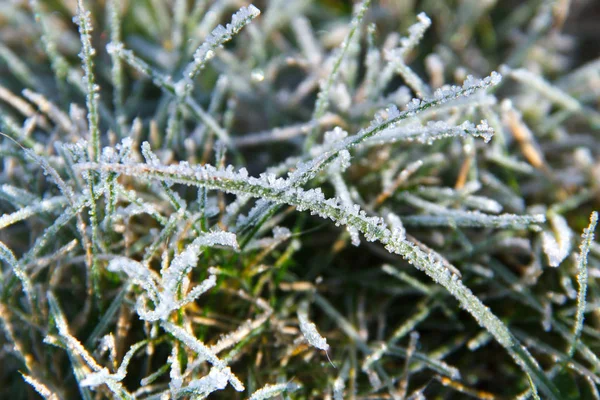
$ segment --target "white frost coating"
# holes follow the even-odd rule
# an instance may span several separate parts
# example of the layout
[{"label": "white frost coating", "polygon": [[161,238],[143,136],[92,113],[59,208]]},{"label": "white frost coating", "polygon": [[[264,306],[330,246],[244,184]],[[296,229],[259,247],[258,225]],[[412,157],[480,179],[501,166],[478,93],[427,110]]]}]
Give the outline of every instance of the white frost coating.
[{"label": "white frost coating", "polygon": [[594,233],[598,220],[598,214],[595,210],[590,217],[590,223],[588,227],[584,229],[580,246],[580,252],[577,257],[578,282],[579,288],[577,298],[577,308],[576,319],[573,331],[573,335],[568,352],[569,357],[572,357],[577,346],[577,343],[583,329],[584,317],[586,305],[586,299],[588,280],[588,256],[590,248],[594,241]]},{"label": "white frost coating", "polygon": [[118,257],[111,260],[107,268],[111,272],[123,272],[135,283],[141,286],[145,290],[147,295],[154,301],[158,298],[158,290],[151,270],[139,262],[123,257]]},{"label": "white frost coating", "polygon": [[[494,228],[501,228],[524,229],[530,227],[533,229],[539,229],[535,226],[545,222],[545,216],[541,214],[524,215],[508,214],[492,215],[486,214],[476,211],[448,210],[449,211],[430,209],[436,214],[430,215],[412,215],[403,217],[404,224],[415,226],[426,226],[431,227],[450,226],[471,227]],[[437,205],[433,203],[425,202],[435,206]],[[403,196],[404,199],[409,196]]]},{"label": "white frost coating", "polygon": [[179,286],[182,280],[191,269],[196,266],[203,247],[212,247],[216,245],[226,246],[239,249],[235,234],[227,232],[211,232],[198,237],[173,259],[169,267],[164,271],[159,279],[153,275],[150,269],[138,262],[130,259],[121,257],[111,260],[108,267],[109,271],[115,272],[120,271],[125,273],[136,283],[144,288],[148,297],[154,304],[154,310],[148,310],[145,305],[146,301],[145,296],[139,296],[137,303],[136,310],[140,318],[147,321],[167,320],[172,312],[195,300],[201,295],[216,285],[216,277],[212,274],[200,284],[196,286],[181,300],[178,291]]},{"label": "white frost coating", "polygon": [[215,51],[236,34],[253,19],[260,15],[260,10],[251,4],[247,7],[240,8],[232,17],[231,22],[224,27],[220,24],[209,34],[202,45],[198,48],[194,54],[194,61],[187,66],[184,73],[184,80],[193,80],[202,68],[203,68],[207,61],[214,57]]},{"label": "white frost coating", "polygon": [[401,39],[401,48],[404,54],[409,51],[417,45],[427,29],[431,26],[431,20],[423,11],[417,15],[418,22],[414,24],[408,29],[409,33],[409,37]]},{"label": "white frost coating", "polygon": [[149,142],[145,141],[144,141],[141,146],[142,155],[143,155],[146,161],[149,165],[156,166],[161,164],[160,160],[159,159],[152,151]]},{"label": "white frost coating", "polygon": [[103,384],[110,386],[115,386],[126,377],[127,368],[136,351],[145,345],[147,341],[143,341],[135,344],[127,351],[116,373],[112,374],[105,368],[102,368],[98,371],[87,375],[80,383],[82,387],[94,387]]},{"label": "white frost coating", "polygon": [[[114,379],[110,379],[111,375],[107,369],[100,366],[88,352],[85,348],[75,337],[70,334],[66,320],[60,308],[56,299],[52,293],[48,292],[47,297],[50,308],[50,312],[53,317],[58,330],[58,334],[62,339],[63,344],[72,357],[80,357],[95,374],[90,378],[90,382],[94,383],[99,380],[106,384],[110,391],[118,398],[131,397],[118,381]],[[44,343],[55,344],[57,339],[49,335],[44,339]],[[82,379],[81,386],[84,380]]]},{"label": "white frost coating", "polygon": [[81,58],[84,75],[82,82],[85,86],[88,123],[90,135],[91,149],[91,160],[98,161],[100,156],[99,119],[98,103],[100,87],[95,82],[95,78],[93,70],[93,58],[96,52],[92,45],[92,40],[91,31],[92,33],[91,12],[85,9],[82,0],[78,0],[76,10],[76,14],[73,18],[73,22],[78,25],[82,47],[79,57]]},{"label": "white frost coating", "polygon": [[324,144],[328,145],[332,145],[336,143],[336,142],[344,139],[348,136],[348,132],[338,126],[336,126],[333,130],[327,131],[324,135]]},{"label": "white frost coating", "polygon": [[[358,208],[354,210],[342,209],[336,200],[326,200],[320,191],[305,191],[295,188],[291,188],[280,193],[269,187],[253,183],[253,178],[242,179],[234,173],[211,170],[208,166],[192,168],[187,165],[182,171],[176,166],[150,168],[146,165],[142,167],[136,166],[126,166],[128,173],[135,173],[143,177],[159,179],[172,178],[181,183],[218,189],[233,193],[244,193],[282,203],[300,206],[318,214],[332,219],[339,224],[351,224],[366,232],[374,240],[378,240],[385,244],[388,251],[400,254],[409,262],[419,269],[425,271],[432,279],[445,287],[475,318],[483,326],[504,346],[526,371],[538,372],[538,369],[524,362],[529,359],[528,353],[515,342],[503,323],[468,289],[456,275],[451,274],[440,256],[433,252],[427,252],[410,243],[390,240],[391,233],[384,224],[371,220]],[[111,165],[109,168],[117,170],[120,166]],[[304,202],[309,199],[313,202]]]},{"label": "white frost coating", "polygon": [[417,17],[419,21],[408,28],[408,37],[404,37],[400,39],[400,46],[397,48],[384,50],[384,56],[387,62],[386,66],[379,74],[379,78],[377,84],[379,92],[382,92],[392,79],[395,72],[400,73],[403,77],[406,83],[413,89],[419,97],[424,97],[430,91],[426,84],[405,64],[405,57],[412,49],[416,47],[422,38],[425,32],[431,24],[431,21],[425,13],[420,13]]},{"label": "white frost coating", "polygon": [[210,347],[210,350],[217,354],[225,349],[233,346],[240,342],[244,338],[248,336],[251,332],[265,323],[272,313],[272,309],[262,314],[256,319],[247,321],[241,325],[234,331],[226,334],[219,338],[219,341]]},{"label": "white frost coating", "polygon": [[321,336],[318,332],[314,323],[310,322],[305,314],[299,311],[298,316],[300,329],[305,338],[309,344],[318,349],[325,351],[328,359],[334,368],[335,366],[329,358],[328,351],[330,347],[325,338]]},{"label": "white frost coating", "polygon": [[17,204],[21,206],[25,206],[34,202],[38,200],[38,197],[32,194],[28,191],[8,184],[2,184],[0,187],[0,193],[3,198],[8,197],[7,201]]},{"label": "white frost coating", "polygon": [[59,400],[58,395],[54,393],[45,385],[34,378],[21,372],[24,380],[36,390],[36,392],[40,394],[44,399],[51,400]]},{"label": "white frost coating", "polygon": [[573,237],[573,233],[569,227],[565,218],[558,214],[554,214],[549,217],[550,223],[554,232],[555,237],[548,232],[544,232],[542,237],[543,243],[543,250],[548,257],[549,265],[553,267],[558,267],[563,260],[568,256],[571,250],[571,244]]},{"label": "white frost coating", "polygon": [[179,356],[179,346],[173,346],[169,357],[167,361],[170,363],[170,367],[169,378],[170,376],[169,386],[171,393],[175,397],[175,393],[182,387],[183,383],[183,379],[181,371],[181,366]]},{"label": "white frost coating", "polygon": [[350,236],[352,245],[355,246],[359,246],[361,242],[360,241],[359,231],[356,228],[347,226],[349,227],[346,228]]},{"label": "white frost coating", "polygon": [[431,19],[423,12],[417,15],[418,22],[410,26],[408,30],[409,34],[408,37],[404,37],[400,39],[400,44],[401,46],[395,49],[386,51],[385,57],[390,61],[397,59],[402,60],[405,55],[418,45],[424,34],[431,25]]},{"label": "white frost coating", "polygon": [[[469,96],[476,92],[498,84],[501,80],[501,75],[494,71],[484,79],[476,80],[468,76],[463,86],[445,86],[437,90],[432,97],[421,100],[415,99],[412,106],[407,106],[407,110],[398,113],[393,107],[385,110],[392,117],[384,118],[378,114],[368,127],[361,130],[356,134],[339,141],[334,146],[325,146],[321,154],[308,162],[300,162],[295,171],[289,174],[290,185],[301,185],[313,177],[333,157],[343,150],[348,150],[388,129],[392,129],[404,120],[413,117],[418,113],[459,98]],[[485,130],[488,138],[491,132],[487,123],[481,123],[481,128]],[[420,106],[413,106],[418,100]]]},{"label": "white frost coating", "polygon": [[240,380],[233,374],[224,361],[220,360],[214,352],[209,349],[206,345],[182,328],[164,320],[161,324],[162,328],[171,334],[185,345],[197,353],[198,353],[201,358],[207,361],[221,373],[225,375],[228,381],[236,391],[243,391],[244,387]]},{"label": "white frost coating", "polygon": [[433,95],[433,99],[447,99],[454,98],[458,96],[467,96],[482,88],[498,85],[502,79],[502,75],[495,71],[492,71],[490,75],[482,79],[477,79],[470,75],[468,75],[463,83],[462,87],[445,85],[435,91]]},{"label": "white frost coating", "polygon": [[237,250],[238,246],[235,234],[227,232],[211,232],[197,238],[190,244],[179,254],[174,258],[169,267],[163,274],[162,281],[164,290],[174,294],[181,279],[187,272],[197,264],[198,258],[202,251],[202,247],[212,247],[218,245],[229,246]]},{"label": "white frost coating", "polygon": [[296,390],[300,388],[300,386],[294,383],[284,383],[280,384],[276,384],[274,385],[268,384],[254,392],[250,397],[249,400],[263,400],[272,398],[281,394],[285,392],[291,392]]},{"label": "white frost coating", "polygon": [[100,341],[98,347],[98,354],[104,354],[108,352],[110,359],[113,363],[116,363],[117,355],[116,344],[114,334],[113,336],[112,332],[103,336]]},{"label": "white frost coating", "polygon": [[182,394],[192,393],[197,396],[207,396],[211,393],[219,390],[223,390],[227,385],[228,381],[228,375],[215,368],[212,368],[207,376],[193,380],[185,387],[181,388],[178,392]]},{"label": "white frost coating", "polygon": [[282,240],[288,239],[291,235],[291,233],[289,229],[285,227],[281,227],[277,226],[273,228],[273,235],[275,239]]}]

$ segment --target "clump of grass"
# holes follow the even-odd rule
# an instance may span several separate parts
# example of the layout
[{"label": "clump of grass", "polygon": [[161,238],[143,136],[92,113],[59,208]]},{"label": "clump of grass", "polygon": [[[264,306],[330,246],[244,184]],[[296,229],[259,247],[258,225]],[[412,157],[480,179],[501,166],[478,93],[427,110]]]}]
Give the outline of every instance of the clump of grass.
[{"label": "clump of grass", "polygon": [[255,4],[228,1],[30,2],[0,6],[0,119],[2,166],[0,189],[0,318],[4,341],[0,393],[4,397],[161,399],[165,398],[335,398],[600,398],[597,317],[600,248],[595,242],[600,174],[597,104],[600,61],[581,51],[586,38],[575,28],[592,2],[522,2],[514,8],[506,2],[358,2],[348,9],[326,3],[272,0]]}]

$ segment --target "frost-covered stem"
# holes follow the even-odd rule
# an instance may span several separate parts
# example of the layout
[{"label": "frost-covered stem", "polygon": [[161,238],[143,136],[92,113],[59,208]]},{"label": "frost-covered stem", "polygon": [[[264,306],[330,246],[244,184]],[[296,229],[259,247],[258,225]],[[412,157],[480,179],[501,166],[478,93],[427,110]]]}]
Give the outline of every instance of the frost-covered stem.
[{"label": "frost-covered stem", "polygon": [[106,223],[108,228],[107,231],[110,231],[112,224],[112,218],[116,211],[117,195],[116,188],[116,184],[117,174],[110,173],[107,178],[106,188],[107,192],[106,211],[105,219],[104,223]]},{"label": "frost-covered stem", "polygon": [[[173,111],[170,116],[168,125],[167,138],[167,143],[172,143],[181,115],[181,106],[187,102],[194,87],[194,80],[198,74],[204,67],[209,60],[215,55],[215,51],[228,41],[254,19],[260,15],[260,10],[251,4],[247,7],[243,7],[231,17],[231,22],[225,27],[218,25],[208,36],[203,44],[198,48],[194,54],[194,60],[185,68],[182,79],[174,85],[177,100]],[[216,132],[223,141],[230,143],[229,135],[215,123],[208,124],[212,128],[216,128]],[[198,106],[191,106],[195,113],[200,115],[201,119],[213,120],[211,116],[201,116],[206,113]],[[181,4],[177,9],[182,9]]]},{"label": "frost-covered stem", "polygon": [[[51,166],[47,160],[42,157],[38,156],[30,150],[25,150],[26,154],[37,162],[52,179],[58,187],[68,202],[70,207],[56,220],[54,224],[45,230],[44,234],[37,239],[34,245],[21,259],[21,263],[26,264],[30,262],[48,242],[49,240],[53,239],[54,229],[58,230],[74,216],[76,216],[77,222],[77,228],[81,236],[86,254],[86,263],[91,272],[88,275],[88,289],[92,289],[92,280],[95,262],[97,261],[94,238],[94,233],[91,241],[86,230],[86,225],[81,214],[82,209],[87,206],[91,208],[95,206],[95,202],[96,198],[93,190],[90,190],[90,198],[76,198],[71,187],[64,181],[55,169]],[[91,214],[96,211],[93,210],[89,212]],[[96,219],[92,219],[93,224]],[[90,182],[88,177],[88,183]]]},{"label": "frost-covered stem", "polygon": [[[341,152],[348,150],[372,139],[377,139],[382,133],[390,130],[402,121],[412,117],[421,112],[441,105],[454,99],[470,95],[479,90],[485,89],[500,82],[501,76],[493,71],[489,77],[479,81],[475,81],[469,76],[461,88],[456,86],[444,90],[439,89],[434,93],[433,97],[422,101],[417,99],[413,100],[407,107],[406,111],[400,112],[395,109],[388,109],[388,113],[394,113],[385,120],[374,122],[370,126],[324,150],[323,153],[306,163],[300,162],[296,171],[290,174],[289,185],[292,187],[301,186],[307,182],[319,172],[336,159]],[[441,123],[432,123],[428,124],[425,132],[419,129],[416,139],[428,142],[439,138],[469,134],[483,137],[485,141],[490,141],[493,132],[484,120],[479,125],[475,126],[467,122],[456,127]],[[255,221],[262,221],[277,211],[278,205],[266,205]],[[259,230],[260,222],[253,228],[254,232]]]},{"label": "frost-covered stem", "polygon": [[456,86],[446,90],[437,90],[432,97],[424,100],[413,99],[408,105],[406,110],[401,112],[396,110],[395,115],[380,122],[373,123],[367,128],[360,131],[356,134],[336,143],[334,146],[310,162],[304,167],[300,173],[293,175],[292,184],[300,186],[305,183],[314,176],[337,157],[340,152],[344,150],[349,150],[384,131],[394,127],[402,121],[415,116],[419,113],[438,106],[454,99],[470,95],[476,92],[498,84],[501,80],[501,75],[493,71],[488,78],[476,81],[469,76],[462,87]]},{"label": "frost-covered stem", "polygon": [[277,204],[286,204],[294,206],[300,211],[308,210],[312,213],[332,220],[338,225],[345,225],[361,231],[367,240],[381,242],[389,252],[398,254],[418,269],[424,272],[436,282],[446,288],[475,319],[483,327],[489,331],[526,373],[530,374],[536,383],[548,398],[556,399],[561,398],[553,383],[549,381],[537,363],[528,352],[513,336],[505,325],[466,287],[458,276],[450,271],[437,253],[424,251],[390,231],[380,218],[369,217],[356,206],[350,209],[340,206],[337,201],[330,199],[326,200],[320,191],[307,191],[297,188],[282,188],[276,183],[270,183],[266,180],[250,178],[244,173],[235,173],[231,170],[217,170],[212,167],[199,167],[193,168],[188,166],[152,167],[145,165],[128,165],[87,163],[79,165],[83,169],[103,169],[128,175],[165,180],[186,185],[203,186],[210,189],[220,190],[238,195],[246,195],[267,200]]},{"label": "frost-covered stem", "polygon": [[392,79],[394,72],[400,73],[411,88],[413,88],[419,97],[423,97],[425,85],[421,82],[420,78],[405,64],[404,57],[417,46],[420,41],[431,24],[431,20],[424,12],[417,15],[418,22],[408,28],[409,36],[401,38],[401,47],[386,52],[385,56],[388,62],[380,73],[380,77],[376,86],[376,95],[381,94]]},{"label": "frost-covered stem", "polygon": [[[168,183],[163,181],[161,185],[165,191],[168,198],[173,206],[178,213],[183,206],[181,200],[177,194],[173,191]],[[157,165],[161,163],[158,158],[152,151],[150,145],[147,141],[142,143],[142,154],[146,160],[147,163],[151,165]],[[187,219],[187,214],[183,217]]]},{"label": "frost-covered stem", "polygon": [[[117,127],[122,130],[121,135],[124,135],[124,127],[122,126],[125,122],[124,106],[123,81],[122,60],[116,53],[110,54],[112,66],[111,71],[111,76],[113,87],[113,106],[118,115],[117,118]],[[110,20],[110,34],[112,43],[117,43],[121,42],[121,19],[119,7],[119,2],[116,0],[108,0],[107,5],[108,13]]]},{"label": "frost-covered stem", "polygon": [[433,215],[415,215],[403,216],[402,221],[407,225],[414,226],[437,227],[462,227],[485,228],[518,229],[524,229],[530,227],[533,229],[538,229],[537,224],[545,223],[545,217],[543,214],[521,215],[512,214],[490,215],[475,211],[449,210],[445,212],[437,212]]},{"label": "frost-covered stem", "polygon": [[135,56],[133,52],[124,48],[122,43],[111,43],[106,47],[109,54],[115,54],[127,62],[130,66],[151,78],[154,84],[177,98],[193,115],[205,124],[225,143],[230,144],[231,140],[228,134],[209,113],[204,110],[194,99],[189,96],[181,97],[177,90],[177,85],[173,83],[172,78],[157,71],[149,66],[146,62]]},{"label": "frost-covered stem", "polygon": [[33,377],[23,373],[21,373],[23,378],[29,385],[33,387],[40,396],[47,400],[60,400],[60,397],[43,383]]},{"label": "frost-covered stem", "polygon": [[300,386],[294,383],[289,382],[287,383],[282,383],[273,385],[269,384],[266,385],[254,392],[249,398],[249,400],[264,400],[276,397],[281,395],[287,392],[292,392],[300,388]]},{"label": "frost-covered stem", "polygon": [[67,200],[62,196],[56,196],[44,200],[36,201],[34,203],[24,207],[15,212],[8,214],[3,214],[0,218],[0,229],[3,229],[18,222],[25,220],[32,216],[42,213],[49,213],[64,206]]},{"label": "frost-covered stem", "polygon": [[573,331],[573,337],[568,350],[568,356],[572,358],[583,328],[584,316],[586,305],[586,298],[588,274],[587,267],[588,258],[587,260],[590,247],[594,239],[594,232],[598,219],[598,212],[593,212],[590,217],[590,224],[584,231],[582,235],[582,241],[580,247],[580,253],[577,258],[578,281],[579,287],[577,298],[577,310],[575,323]]},{"label": "frost-covered stem", "polygon": [[151,78],[154,84],[164,90],[173,95],[176,94],[175,86],[170,77],[163,74],[150,67],[147,63],[139,58],[130,50],[124,48],[123,43],[119,42],[112,42],[107,45],[107,51],[111,56],[113,54],[127,62],[132,67],[147,76]]},{"label": "frost-covered stem", "polygon": [[169,322],[161,321],[161,327],[192,350],[199,354],[199,356],[207,361],[219,371],[225,374],[228,382],[238,391],[244,390],[244,386],[234,374],[228,369],[226,362],[220,359],[207,346],[184,329]]},{"label": "frost-covered stem", "polygon": [[[82,0],[78,0],[76,15],[72,20],[79,26],[79,30],[82,49],[79,55],[83,63],[84,76],[86,99],[88,126],[90,137],[90,144],[89,151],[91,160],[98,162],[100,158],[100,135],[99,131],[98,92],[99,88],[95,83],[95,76],[93,71],[95,50],[92,45],[92,40],[91,33],[93,29],[90,18],[90,12],[86,10]],[[94,178],[91,173],[87,178],[88,189],[90,193],[91,204],[89,208],[90,220],[92,228],[91,259],[91,268],[92,282],[96,295],[100,295],[99,284],[99,275],[97,253],[97,247],[99,244],[99,234],[96,204],[94,198]]]},{"label": "frost-covered stem", "polygon": [[86,103],[88,110],[88,121],[90,136],[90,151],[91,159],[96,162],[99,160],[100,152],[99,116],[98,111],[98,93],[99,88],[95,83],[95,76],[93,71],[94,63],[93,58],[95,54],[95,50],[92,45],[91,38],[92,27],[90,19],[90,12],[86,10],[83,4],[83,0],[78,0],[76,15],[73,20],[79,27],[80,37],[82,45],[82,49],[79,55],[83,63],[84,75],[84,80],[86,88]]},{"label": "frost-covered stem", "polygon": [[171,214],[165,226],[157,238],[146,249],[143,259],[143,263],[148,263],[161,246],[165,243],[170,236],[176,229],[178,224],[183,217],[184,211],[180,209],[178,212]]},{"label": "frost-covered stem", "polygon": [[[344,39],[333,63],[332,69],[325,80],[321,81],[320,88],[312,117],[312,121],[317,121],[324,116],[329,107],[329,93],[332,86],[335,82],[339,73],[340,67],[345,56],[349,46],[352,41],[355,34],[360,27],[365,14],[370,4],[371,0],[365,0],[359,5],[356,13],[352,20],[350,29],[347,35]],[[318,126],[315,126],[307,136],[305,140],[304,149],[306,153],[312,146],[316,142],[319,131]]]},{"label": "frost-covered stem", "polygon": [[88,212],[92,229],[92,234],[90,247],[91,255],[91,272],[92,284],[94,292],[99,299],[101,294],[100,287],[100,273],[98,263],[98,246],[100,246],[99,230],[99,226],[97,214],[97,209],[95,200],[95,190],[92,176],[88,176],[87,179],[88,188],[90,196],[90,202]]},{"label": "frost-covered stem", "polygon": [[206,64],[214,55],[216,50],[220,48],[225,43],[232,39],[234,35],[240,31],[255,18],[260,15],[260,10],[251,4],[247,7],[243,7],[232,16],[231,22],[224,27],[220,24],[210,33],[203,44],[198,48],[194,54],[194,60],[185,68],[182,81],[185,85],[180,95],[183,97],[189,95],[193,87],[193,81]]},{"label": "frost-covered stem", "polygon": [[[99,365],[80,342],[75,337],[70,334],[66,319],[55,297],[52,292],[48,292],[47,296],[50,312],[62,343],[70,359],[81,395],[85,399],[91,399],[87,387],[83,384],[86,377],[84,374],[85,369],[81,367],[81,363],[80,359],[95,373],[103,374],[101,376],[109,376],[108,371]],[[133,396],[127,392],[119,382],[107,378],[104,382],[112,393],[118,398],[132,400]],[[53,338],[47,335],[45,342],[51,344],[53,343]]]}]

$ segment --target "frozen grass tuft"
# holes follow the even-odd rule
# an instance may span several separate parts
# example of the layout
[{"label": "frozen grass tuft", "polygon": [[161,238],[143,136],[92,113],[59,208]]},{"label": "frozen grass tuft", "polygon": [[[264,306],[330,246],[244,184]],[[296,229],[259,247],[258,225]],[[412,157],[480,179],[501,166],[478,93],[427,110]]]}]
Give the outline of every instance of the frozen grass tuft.
[{"label": "frozen grass tuft", "polygon": [[[221,1],[28,1],[0,5],[0,263],[0,322],[4,346],[0,352],[0,397],[61,399],[310,398],[598,398],[600,337],[594,313],[599,302],[600,248],[594,241],[600,185],[598,49],[580,28],[594,12],[595,2],[473,2],[357,2],[351,8],[341,3],[270,0],[256,3]],[[578,252],[575,233],[583,231]]]}]

